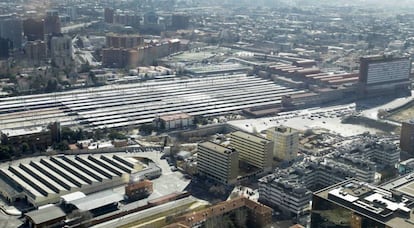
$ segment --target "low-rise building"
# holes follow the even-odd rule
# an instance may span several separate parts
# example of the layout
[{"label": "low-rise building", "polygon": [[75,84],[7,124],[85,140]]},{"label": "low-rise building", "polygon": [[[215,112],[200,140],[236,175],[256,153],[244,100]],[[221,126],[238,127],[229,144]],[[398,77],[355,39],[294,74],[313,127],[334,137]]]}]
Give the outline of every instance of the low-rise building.
[{"label": "low-rise building", "polygon": [[174,114],[164,115],[155,119],[154,122],[157,127],[157,128],[166,130],[187,128],[193,125],[194,123],[194,117],[185,113],[178,113]]},{"label": "low-rise building", "polygon": [[414,171],[414,158],[412,158],[407,160],[406,160],[399,163],[398,165],[398,169],[399,173],[403,175],[406,174],[410,173]]},{"label": "low-rise building", "polygon": [[65,219],[66,218],[66,214],[59,206],[53,205],[48,206],[42,209],[36,210],[25,214],[26,221],[30,228],[31,227],[35,228],[42,227],[59,227]]},{"label": "low-rise building", "polygon": [[125,194],[130,201],[139,200],[148,197],[153,191],[153,184],[151,181],[147,180],[143,180],[136,182],[132,182],[128,183],[125,187]]}]

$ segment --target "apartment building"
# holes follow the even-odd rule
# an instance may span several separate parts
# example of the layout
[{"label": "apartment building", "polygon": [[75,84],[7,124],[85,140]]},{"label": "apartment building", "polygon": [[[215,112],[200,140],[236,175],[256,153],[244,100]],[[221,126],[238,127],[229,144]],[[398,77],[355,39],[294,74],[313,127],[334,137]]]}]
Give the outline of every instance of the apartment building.
[{"label": "apartment building", "polygon": [[267,130],[266,135],[267,139],[272,140],[274,144],[273,151],[273,156],[280,160],[285,161],[294,160],[297,156],[298,149],[299,143],[299,132],[292,128],[281,126],[279,127],[273,127]]},{"label": "apartment building", "polygon": [[198,157],[197,162],[198,170],[200,174],[221,183],[226,185],[230,185],[236,183],[237,178],[238,174],[239,158],[239,154],[237,150],[230,148],[224,147],[218,144],[208,141],[198,144]]},{"label": "apartment building", "polygon": [[265,172],[271,171],[272,167],[273,155],[273,142],[265,138],[244,132],[238,131],[231,133],[231,146],[239,152],[240,160],[248,164],[261,169]]}]

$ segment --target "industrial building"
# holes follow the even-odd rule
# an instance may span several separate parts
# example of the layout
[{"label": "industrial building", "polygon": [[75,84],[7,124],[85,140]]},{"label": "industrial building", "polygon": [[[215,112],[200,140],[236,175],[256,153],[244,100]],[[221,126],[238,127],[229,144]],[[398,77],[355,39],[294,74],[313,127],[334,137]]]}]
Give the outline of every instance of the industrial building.
[{"label": "industrial building", "polygon": [[60,226],[62,221],[66,218],[66,214],[63,210],[63,209],[58,206],[54,205],[51,205],[39,210],[32,211],[28,213],[27,212],[25,216],[26,218],[26,222],[29,226],[30,227],[34,228],[47,227],[56,227]]},{"label": "industrial building", "polygon": [[375,187],[369,184],[352,179],[328,187],[313,194],[312,204],[311,227],[353,227],[357,228],[370,227],[392,227],[396,228],[405,227],[412,227],[414,224],[414,218],[413,214],[414,204],[413,191],[407,192],[413,184],[412,179],[403,181],[398,188],[388,190],[381,187]]},{"label": "industrial building", "polygon": [[167,130],[176,129],[182,129],[190,127],[194,125],[194,117],[185,113],[176,113],[178,114],[173,114],[160,116],[155,119],[154,122],[157,127],[161,129]]},{"label": "industrial building", "polygon": [[265,172],[269,172],[272,168],[273,158],[273,142],[265,138],[244,132],[240,131],[235,132],[231,133],[231,146],[236,149],[239,153],[239,160],[260,169]]},{"label": "industrial building", "polygon": [[305,93],[288,95],[282,97],[282,106],[286,108],[303,108],[310,107],[340,100],[346,98],[355,98],[355,87],[336,87],[334,88],[323,88],[313,89],[313,91]]},{"label": "industrial building", "polygon": [[62,206],[64,208],[68,211],[72,211],[76,210],[80,212],[87,212],[91,213],[93,217],[97,217],[116,210],[118,209],[118,203],[124,199],[124,194],[117,193],[111,190],[107,190],[103,191],[83,196],[85,197],[77,197],[70,200],[66,200]]},{"label": "industrial building", "polygon": [[304,93],[302,91],[277,85],[270,81],[243,74],[223,76],[211,76],[203,78],[179,79],[181,80],[165,79],[150,80],[145,82],[104,86],[100,87],[74,90],[49,94],[43,94],[0,98],[0,122],[2,130],[15,131],[21,131],[40,126],[46,126],[51,122],[58,121],[63,126],[83,126],[87,128],[108,128],[123,127],[151,123],[158,116],[179,113],[186,113],[193,116],[202,115],[215,115],[228,113],[259,105],[267,105],[280,104],[282,95]]},{"label": "industrial building", "polygon": [[337,86],[347,84],[356,84],[358,81],[358,73],[348,73],[342,72],[338,73],[334,72],[323,72],[313,64],[316,62],[312,60],[304,60],[302,61],[297,61],[293,64],[279,63],[269,66],[267,70],[270,73],[276,75],[275,79],[279,81],[278,77],[282,77],[281,79],[289,83],[300,81],[309,84],[329,87],[330,86]]},{"label": "industrial building", "polygon": [[239,154],[237,150],[230,148],[225,147],[212,142],[203,142],[198,145],[197,167],[200,174],[207,177],[212,179],[220,183],[227,185],[235,184],[237,179],[238,174],[239,162]]},{"label": "industrial building", "polygon": [[25,200],[31,205],[38,206],[58,202],[61,196],[77,191],[81,191],[86,194],[95,192],[121,185],[129,181],[129,174],[137,170],[141,169],[142,165],[132,158],[115,155],[86,155],[84,156],[56,156],[35,158],[28,162],[15,163],[6,167],[0,168],[0,180],[6,186],[8,190],[1,191],[2,196],[9,201],[13,202],[18,199]]},{"label": "industrial building", "polygon": [[269,128],[266,132],[266,138],[274,142],[273,151],[273,156],[282,161],[289,161],[295,159],[297,155],[299,143],[299,133],[297,130],[287,127],[282,126],[278,127]]}]

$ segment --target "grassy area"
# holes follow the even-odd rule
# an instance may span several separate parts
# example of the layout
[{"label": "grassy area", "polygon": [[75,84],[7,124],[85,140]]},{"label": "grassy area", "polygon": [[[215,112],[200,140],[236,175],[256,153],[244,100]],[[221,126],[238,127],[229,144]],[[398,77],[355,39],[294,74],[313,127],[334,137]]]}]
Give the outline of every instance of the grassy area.
[{"label": "grassy area", "polygon": [[403,122],[414,118],[414,103],[413,103],[409,105],[408,106],[395,111],[396,112],[391,113],[387,118],[393,121],[399,122]]}]

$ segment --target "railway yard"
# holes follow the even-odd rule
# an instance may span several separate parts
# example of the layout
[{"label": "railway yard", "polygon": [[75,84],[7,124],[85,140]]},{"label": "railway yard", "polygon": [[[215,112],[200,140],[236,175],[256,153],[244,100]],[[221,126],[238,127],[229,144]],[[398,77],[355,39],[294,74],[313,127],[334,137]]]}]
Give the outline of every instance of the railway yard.
[{"label": "railway yard", "polygon": [[79,125],[90,129],[123,127],[151,123],[156,116],[184,112],[193,115],[219,115],[259,105],[270,105],[279,104],[283,95],[302,93],[303,91],[278,85],[271,81],[243,74],[236,75],[214,76],[200,78],[172,79],[165,79],[151,80],[139,83],[113,85],[55,93],[4,98],[0,98],[0,123],[4,130],[32,129],[41,126],[46,126],[49,122],[58,121],[63,126],[75,126]]}]

